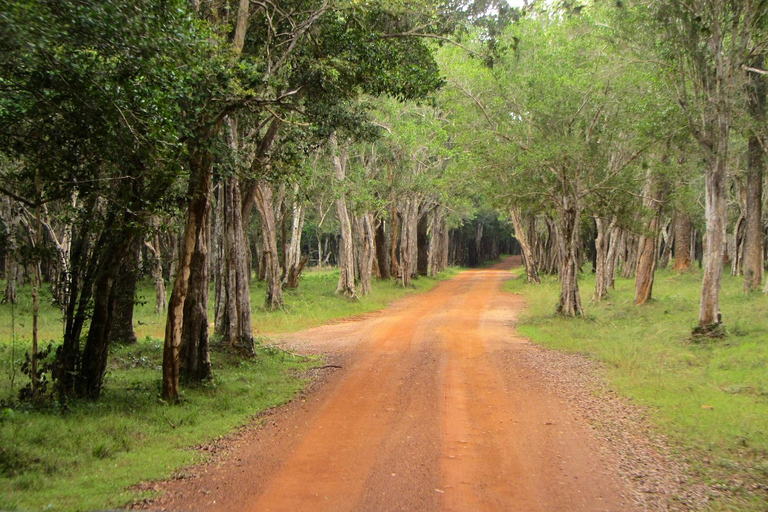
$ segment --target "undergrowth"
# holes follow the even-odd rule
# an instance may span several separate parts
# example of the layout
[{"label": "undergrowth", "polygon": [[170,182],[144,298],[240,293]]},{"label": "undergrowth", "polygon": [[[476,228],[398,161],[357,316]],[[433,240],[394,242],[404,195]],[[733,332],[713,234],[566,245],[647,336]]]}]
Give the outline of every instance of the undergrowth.
[{"label": "undergrowth", "polygon": [[698,316],[701,276],[696,270],[684,273],[664,270],[657,272],[653,300],[644,306],[634,306],[634,280],[617,278],[616,288],[603,303],[588,303],[594,288],[594,276],[581,275],[580,286],[586,310],[584,319],[564,319],[553,314],[559,293],[559,283],[554,277],[544,277],[542,286],[528,285],[521,279],[508,281],[508,290],[526,295],[529,307],[520,321],[519,332],[545,347],[584,354],[603,363],[612,387],[627,397],[646,406],[660,432],[668,436],[695,473],[714,489],[711,510],[768,510],[768,323],[768,299],[761,293],[742,293],[743,278],[724,276],[721,298],[721,309],[725,326],[721,336],[696,337],[692,335]]}]

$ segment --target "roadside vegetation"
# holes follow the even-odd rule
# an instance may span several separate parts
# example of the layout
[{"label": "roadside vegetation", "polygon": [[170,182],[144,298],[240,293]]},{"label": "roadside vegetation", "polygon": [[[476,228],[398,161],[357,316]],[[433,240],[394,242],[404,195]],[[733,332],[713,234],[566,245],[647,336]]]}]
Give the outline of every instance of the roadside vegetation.
[{"label": "roadside vegetation", "polygon": [[[20,386],[29,381],[21,370],[31,330],[27,287],[19,288],[19,305],[0,304],[0,405],[0,510],[93,510],[122,505],[151,496],[145,491],[130,488],[141,482],[170,477],[177,469],[202,460],[208,452],[197,449],[249,422],[260,412],[291,400],[306,384],[306,371],[321,364],[319,359],[293,355],[271,346],[273,340],[257,335],[256,357],[244,357],[244,353],[214,339],[211,353],[214,381],[185,387],[179,406],[171,406],[161,398],[160,368],[162,360],[164,318],[145,299],[155,294],[151,282],[139,284],[139,303],[135,309],[136,331],[140,341],[133,345],[112,344],[103,395],[99,401],[73,400],[44,407],[15,402]],[[267,313],[262,307],[253,307],[254,323],[262,333],[285,333],[319,325],[338,318],[362,314],[386,307],[392,301],[409,294],[427,291],[443,279],[457,274],[454,267],[439,276],[414,279],[412,288],[404,289],[393,282],[374,280],[371,294],[357,301],[333,293],[339,270],[326,269],[307,272],[302,278],[302,286],[285,294],[286,309]],[[43,295],[39,330],[44,340],[61,338],[60,312]],[[253,284],[251,294],[263,293],[263,283]],[[15,316],[15,342],[12,330],[12,309]]]},{"label": "roadside vegetation", "polygon": [[[725,492],[713,502],[712,510],[767,510],[768,498],[764,484],[768,475],[768,358],[768,304],[761,293],[745,294],[742,289],[743,278],[724,276],[721,300],[722,313],[730,319],[725,337],[692,338],[690,329],[695,324],[700,299],[701,273],[697,270],[682,273],[661,269],[657,273],[654,299],[643,306],[634,306],[634,280],[618,278],[607,300],[586,304],[586,317],[576,322],[553,314],[553,306],[558,300],[559,284],[554,276],[543,277],[542,286],[527,286],[522,278],[508,281],[507,288],[526,297],[529,306],[518,327],[519,332],[544,347],[583,354],[602,363],[612,388],[647,408],[660,432],[669,437],[693,470],[702,480]],[[584,287],[594,285],[594,275],[583,274]]]}]

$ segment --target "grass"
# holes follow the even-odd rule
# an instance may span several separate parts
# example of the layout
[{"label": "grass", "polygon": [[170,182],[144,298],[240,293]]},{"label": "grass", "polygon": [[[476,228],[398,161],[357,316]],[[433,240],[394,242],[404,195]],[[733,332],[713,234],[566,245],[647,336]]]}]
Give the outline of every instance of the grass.
[{"label": "grass", "polygon": [[[530,305],[519,326],[520,333],[537,343],[553,349],[582,353],[603,363],[613,388],[648,408],[659,431],[667,435],[698,476],[720,492],[713,498],[711,510],[768,510],[768,494],[765,482],[768,477],[768,298],[760,293],[746,294],[742,292],[742,278],[724,276],[720,306],[728,335],[722,339],[692,340],[691,331],[697,323],[701,277],[697,271],[682,274],[665,270],[657,272],[653,301],[643,306],[634,306],[634,280],[618,279],[609,299],[599,304],[586,304],[586,319],[567,319],[553,316],[559,293],[559,283],[552,277],[545,278],[542,286],[528,286],[520,279],[507,282],[508,290],[525,294]],[[594,287],[593,275],[582,275],[580,283],[583,299],[588,300]]]},{"label": "grass", "polygon": [[[19,290],[20,305],[0,305],[0,506],[0,510],[94,510],[123,505],[147,497],[147,492],[131,488],[142,481],[167,478],[177,470],[202,459],[201,451],[190,448],[206,443],[239,427],[263,410],[289,401],[306,384],[302,374],[319,360],[298,358],[274,349],[260,348],[256,359],[244,359],[220,347],[212,353],[215,383],[183,389],[182,404],[170,407],[160,399],[160,369],[165,315],[155,314],[152,283],[142,283],[135,313],[136,329],[141,341],[133,346],[112,346],[103,397],[97,402],[79,401],[36,408],[12,400],[27,379],[18,370],[31,337],[31,302],[27,286]],[[420,278],[406,291],[392,282],[374,282],[372,295],[355,302],[333,294],[339,272],[328,270],[306,272],[299,289],[285,293],[286,310],[268,314],[260,305],[265,290],[261,284],[252,286],[254,325],[260,332],[275,333],[295,331],[386,307],[391,301],[408,294],[425,291],[458,272],[453,269],[437,278]],[[45,296],[41,301],[40,338],[55,341],[61,338],[60,311]]]}]

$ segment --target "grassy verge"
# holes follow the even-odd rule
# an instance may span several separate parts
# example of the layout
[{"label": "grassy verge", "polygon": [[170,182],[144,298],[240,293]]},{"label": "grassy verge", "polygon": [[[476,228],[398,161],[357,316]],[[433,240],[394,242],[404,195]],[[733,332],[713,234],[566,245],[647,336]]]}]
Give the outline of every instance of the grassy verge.
[{"label": "grassy verge", "polygon": [[[586,319],[568,320],[553,315],[559,292],[559,282],[547,277],[541,286],[528,286],[520,279],[510,281],[507,286],[510,291],[522,293],[527,297],[529,308],[521,320],[520,333],[549,348],[585,354],[604,363],[612,386],[622,394],[648,407],[658,428],[669,437],[700,478],[712,485],[716,492],[713,496],[712,510],[768,510],[768,405],[768,299],[762,294],[743,294],[742,279],[726,275],[723,283],[721,309],[728,334],[727,338],[695,342],[690,334],[697,321],[701,277],[696,271],[681,274],[661,270],[657,274],[652,303],[639,307],[633,305],[634,284],[633,280],[619,279],[608,300],[600,304],[588,304]],[[594,276],[584,275],[580,284],[583,297],[588,300],[594,287]]]},{"label": "grassy verge", "polygon": [[[123,505],[146,496],[129,488],[141,481],[166,478],[178,469],[200,460],[200,451],[191,448],[234,430],[264,409],[289,401],[305,384],[301,374],[318,361],[298,358],[276,350],[261,349],[256,359],[243,359],[221,348],[212,352],[215,384],[184,388],[182,405],[169,407],[159,399],[164,315],[154,313],[152,286],[146,282],[141,288],[135,314],[136,330],[141,340],[135,347],[113,346],[103,397],[97,402],[80,401],[38,409],[10,401],[27,378],[18,371],[31,337],[31,304],[27,287],[19,290],[20,305],[0,305],[0,503],[0,510],[94,510]],[[258,282],[252,287],[254,325],[257,330],[270,333],[294,331],[386,307],[392,301],[405,295],[426,291],[458,271],[452,270],[436,278],[419,278],[413,288],[404,290],[392,282],[374,282],[372,295],[355,302],[334,294],[338,271],[311,271],[305,275],[298,290],[285,292],[286,311],[266,313],[261,306],[264,289]],[[44,340],[58,340],[61,335],[60,312],[43,298],[39,331]]]}]

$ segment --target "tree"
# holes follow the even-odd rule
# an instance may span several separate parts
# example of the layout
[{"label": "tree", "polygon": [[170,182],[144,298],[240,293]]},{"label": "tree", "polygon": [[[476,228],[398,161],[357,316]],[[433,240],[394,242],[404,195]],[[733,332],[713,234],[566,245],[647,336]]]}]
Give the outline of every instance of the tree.
[{"label": "tree", "polygon": [[652,5],[646,14],[646,7],[640,4],[636,8],[664,38],[663,43],[651,46],[655,53],[673,69],[667,76],[677,92],[678,101],[687,117],[691,133],[701,147],[706,164],[706,187],[705,202],[706,232],[704,246],[704,272],[698,330],[705,333],[716,329],[722,321],[719,308],[719,297],[724,257],[726,222],[726,182],[730,135],[738,97],[743,90],[748,56],[754,51],[761,51],[755,36],[758,28],[763,24],[766,13],[762,2],[749,0],[741,2],[718,0],[685,0],[659,2]]}]

